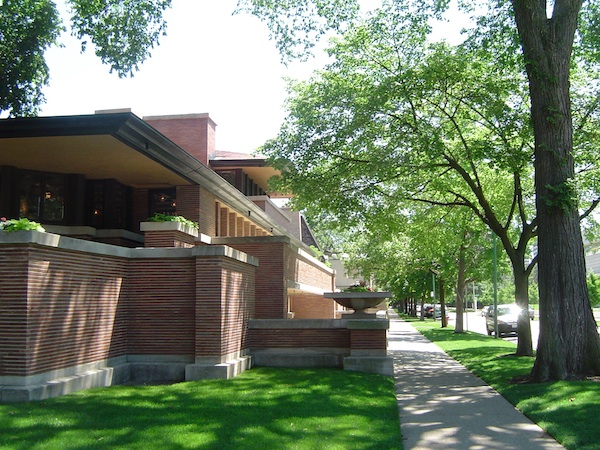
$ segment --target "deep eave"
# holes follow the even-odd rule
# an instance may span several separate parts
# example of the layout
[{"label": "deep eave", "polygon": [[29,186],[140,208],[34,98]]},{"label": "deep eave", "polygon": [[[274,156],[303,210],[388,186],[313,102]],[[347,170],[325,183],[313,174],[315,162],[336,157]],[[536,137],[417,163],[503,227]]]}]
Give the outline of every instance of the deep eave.
[{"label": "deep eave", "polygon": [[[204,165],[136,115],[128,112],[87,115],[0,119],[0,165],[12,165],[26,169],[55,171],[65,173],[82,173],[91,178],[107,178],[102,169],[113,171],[110,177],[135,187],[158,187],[166,185],[198,184],[229,205],[242,211],[252,211],[252,217],[259,224],[267,229],[271,228],[285,234],[265,213],[212,170]],[[81,158],[77,158],[76,148],[69,153],[65,149],[69,138],[82,140],[74,144],[87,147],[85,154],[81,152]],[[50,151],[44,145],[43,139],[53,143],[55,151]],[[60,151],[68,155],[70,163],[60,161]],[[31,148],[25,152],[24,148],[28,140]],[[104,145],[104,140],[110,140],[109,145]],[[62,164],[62,170],[54,169]],[[57,139],[63,142],[52,141]]]}]

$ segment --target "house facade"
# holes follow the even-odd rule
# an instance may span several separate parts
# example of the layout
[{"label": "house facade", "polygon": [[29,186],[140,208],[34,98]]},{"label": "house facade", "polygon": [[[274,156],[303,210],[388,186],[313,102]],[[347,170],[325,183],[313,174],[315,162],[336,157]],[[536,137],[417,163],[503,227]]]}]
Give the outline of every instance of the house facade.
[{"label": "house facade", "polygon": [[[380,325],[365,334],[338,322],[339,308],[322,293],[334,290],[334,271],[317,259],[300,234],[294,232],[301,223],[272,203],[266,182],[272,170],[265,166],[216,168],[215,124],[207,114],[139,118],[128,111],[110,111],[91,115],[10,119],[0,120],[0,216],[10,218],[26,217],[42,224],[47,232],[0,232],[0,378],[0,401],[16,401],[46,398],[90,387],[129,382],[174,381],[233,376],[250,367],[254,353],[269,354],[273,347],[288,355],[312,353],[322,348],[336,349],[326,365],[340,366],[342,358],[351,356],[353,346],[380,356],[386,330]],[[198,230],[177,222],[147,222],[155,213],[178,215],[198,224]],[[334,330],[323,333],[323,321],[335,321]]]}]

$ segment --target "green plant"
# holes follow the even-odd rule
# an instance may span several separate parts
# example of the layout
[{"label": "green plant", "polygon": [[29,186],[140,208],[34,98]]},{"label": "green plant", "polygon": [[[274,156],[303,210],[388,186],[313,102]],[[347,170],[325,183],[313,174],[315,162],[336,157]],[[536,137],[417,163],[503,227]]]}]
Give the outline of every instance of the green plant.
[{"label": "green plant", "polygon": [[591,306],[596,306],[600,305],[600,277],[590,271],[586,279]]},{"label": "green plant", "polygon": [[373,290],[363,285],[354,285],[342,290],[345,292],[370,292]]},{"label": "green plant", "polygon": [[3,216],[0,220],[0,231],[33,231],[46,232],[42,225],[36,222],[30,220],[26,218],[12,219],[7,219]]},{"label": "green plant", "polygon": [[196,229],[200,228],[199,227],[198,223],[187,219],[185,217],[181,216],[170,215],[161,213],[156,213],[151,217],[146,220],[152,222],[180,222],[185,224]]}]

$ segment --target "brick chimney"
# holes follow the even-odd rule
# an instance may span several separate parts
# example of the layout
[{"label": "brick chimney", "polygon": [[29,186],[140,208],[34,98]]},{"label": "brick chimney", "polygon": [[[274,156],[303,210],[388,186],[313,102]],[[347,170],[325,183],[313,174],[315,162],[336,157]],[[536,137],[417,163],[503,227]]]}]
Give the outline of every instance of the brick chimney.
[{"label": "brick chimney", "polygon": [[172,115],[143,117],[143,120],[174,142],[184,150],[191,155],[207,166],[209,166],[209,160],[215,158],[215,133],[216,123],[210,118],[208,113],[200,114]]}]

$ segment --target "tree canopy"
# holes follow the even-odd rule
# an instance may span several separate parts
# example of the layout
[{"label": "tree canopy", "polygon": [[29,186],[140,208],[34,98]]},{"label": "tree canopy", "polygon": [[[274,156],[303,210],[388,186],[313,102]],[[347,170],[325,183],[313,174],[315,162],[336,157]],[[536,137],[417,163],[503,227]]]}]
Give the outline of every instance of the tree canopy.
[{"label": "tree canopy", "polygon": [[[517,302],[527,298],[527,288],[516,281],[526,279],[533,265],[526,263],[526,245],[537,235],[542,327],[533,379],[539,381],[600,373],[600,345],[587,294],[580,222],[598,203],[598,160],[589,149],[597,147],[598,103],[597,39],[589,31],[597,28],[598,8],[587,2],[572,0],[545,2],[514,0],[510,6],[503,2],[461,2],[475,10],[486,7],[468,41],[456,51],[442,44],[424,45],[431,17],[448,7],[448,2],[419,3],[408,1],[385,1],[366,22],[354,22],[331,49],[334,62],[308,83],[291,86],[290,115],[277,138],[264,146],[284,172],[284,178],[293,191],[307,194],[305,200],[340,212],[345,210],[351,221],[409,198],[442,206],[466,206],[500,238],[514,268]],[[283,17],[265,16],[270,27]],[[578,31],[576,22],[585,22]]]},{"label": "tree canopy", "polygon": [[[527,258],[528,244],[536,232],[531,162],[533,152],[525,78],[512,66],[498,69],[489,53],[465,46],[452,47],[444,43],[428,43],[425,17],[381,11],[348,32],[329,49],[334,61],[309,81],[292,85],[290,92],[289,115],[278,138],[267,143],[262,149],[282,171],[282,186],[297,194],[296,205],[301,208],[322,208],[349,220],[372,221],[371,216],[394,220],[417,209],[415,204],[464,209],[498,235],[513,266],[517,302],[526,308],[528,296],[527,281],[535,262],[535,258]],[[533,354],[528,321],[522,322],[519,354]],[[457,252],[469,246],[460,242],[453,250]],[[438,211],[438,217],[447,216],[449,211]]]},{"label": "tree canopy", "polygon": [[[50,0],[5,0],[0,3],[0,110],[15,116],[34,115],[44,101],[42,89],[49,82],[49,70],[44,58],[44,53],[49,47],[60,44],[60,36],[66,29],[62,22],[55,2]],[[162,13],[171,5],[171,0],[101,0],[97,1],[77,0],[65,0],[70,10],[72,32],[81,42],[83,52],[92,45],[97,56],[119,76],[131,76],[141,63],[150,56],[150,51],[159,41],[160,36],[164,34],[166,27]]]}]

